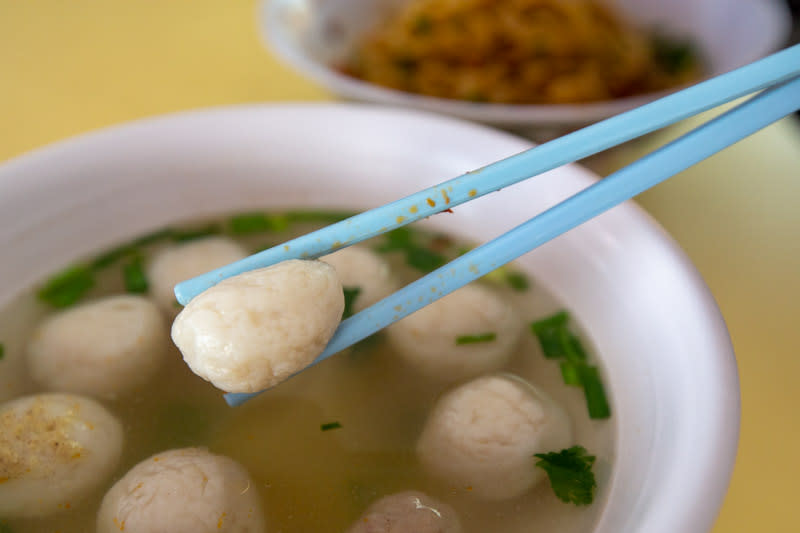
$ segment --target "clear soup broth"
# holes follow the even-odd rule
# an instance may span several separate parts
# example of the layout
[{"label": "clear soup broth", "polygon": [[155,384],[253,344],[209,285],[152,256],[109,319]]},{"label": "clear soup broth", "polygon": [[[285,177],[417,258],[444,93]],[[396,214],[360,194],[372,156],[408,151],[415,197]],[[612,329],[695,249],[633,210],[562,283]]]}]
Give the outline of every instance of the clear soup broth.
[{"label": "clear soup broth", "polygon": [[[516,374],[548,394],[568,412],[574,440],[596,458],[593,469],[598,485],[591,505],[578,506],[558,500],[547,478],[521,496],[501,501],[485,501],[471,493],[470,488],[447,483],[425,471],[415,454],[415,444],[435,402],[457,384],[423,376],[397,356],[383,331],[236,408],[227,407],[220,391],[191,372],[171,342],[168,359],[149,383],[115,399],[98,399],[124,425],[123,455],[114,473],[89,496],[47,516],[28,518],[0,516],[0,533],[82,533],[94,531],[98,509],[106,491],[134,465],[158,452],[195,445],[234,459],[248,471],[261,501],[268,532],[345,532],[371,504],[382,496],[405,490],[417,490],[454,507],[465,533],[496,532],[578,533],[591,530],[603,505],[614,460],[614,418],[590,419],[583,387],[565,384],[560,362],[544,355],[540,341],[528,325],[565,309],[536,281],[512,266],[479,280],[511,303],[525,326],[508,364],[497,371]],[[247,214],[194,223],[150,235],[79,263],[94,284],[68,296],[76,305],[100,297],[132,291],[147,295],[146,267],[152,256],[165,248],[219,234],[234,238],[251,253],[307,232],[344,216],[336,213],[296,212],[276,214]],[[59,312],[43,298],[41,286],[22,293],[0,313],[0,342],[4,348],[0,366],[0,402],[45,390],[29,376],[26,353],[32,331],[48,315]],[[379,252],[389,263],[398,281],[403,285],[469,249],[470,244],[441,234],[412,229],[374,239],[360,245]],[[573,320],[568,326],[584,347],[590,344]],[[591,352],[588,359],[594,367],[599,363]],[[386,246],[393,239],[407,246]],[[537,468],[531,456],[530,469]]]}]

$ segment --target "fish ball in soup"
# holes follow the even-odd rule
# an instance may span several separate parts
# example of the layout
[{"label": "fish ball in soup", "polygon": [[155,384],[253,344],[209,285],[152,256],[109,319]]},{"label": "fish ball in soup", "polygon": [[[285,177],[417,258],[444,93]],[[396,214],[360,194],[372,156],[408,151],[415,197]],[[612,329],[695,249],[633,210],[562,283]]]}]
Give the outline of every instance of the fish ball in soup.
[{"label": "fish ball in soup", "polygon": [[186,306],[173,323],[172,337],[192,371],[227,392],[255,392],[277,384],[309,365],[323,350],[340,322],[344,307],[343,289],[333,267],[321,261],[289,260],[269,267],[248,272],[226,279],[197,296]]},{"label": "fish ball in soup", "polygon": [[522,330],[522,324],[511,305],[491,289],[477,283],[472,283],[461,288],[399,321],[387,328],[389,341],[400,356],[421,373],[445,381],[457,381],[501,368],[510,358]]},{"label": "fish ball in soup", "polygon": [[42,516],[74,507],[86,496],[109,478],[117,464],[121,454],[123,441],[123,429],[117,419],[102,406],[90,398],[65,394],[39,394],[18,398],[0,406],[0,516],[8,518]]},{"label": "fish ball in soup", "polygon": [[182,244],[172,246],[162,250],[154,256],[148,267],[148,275],[151,295],[166,314],[171,317],[178,313],[174,292],[174,286],[180,282],[197,276],[208,271],[218,268],[242,259],[249,255],[243,246],[230,238],[217,236],[198,239]]},{"label": "fish ball in soup", "polygon": [[164,360],[169,346],[168,328],[158,308],[146,298],[132,295],[120,295],[105,298],[57,313],[45,320],[34,332],[28,346],[28,366],[33,379],[48,390],[79,393],[111,399],[144,384],[154,375]]},{"label": "fish ball in soup", "polygon": [[199,448],[185,448],[163,452],[153,456],[136,465],[110,489],[103,499],[97,518],[97,533],[106,533],[209,533],[213,532],[260,533],[266,531],[257,490],[246,470],[234,460]]},{"label": "fish ball in soup", "polygon": [[347,289],[359,289],[353,304],[353,311],[358,312],[378,302],[396,290],[398,286],[387,261],[376,253],[366,248],[357,246],[352,246],[320,258],[323,261],[331,265],[335,268],[343,287]]},{"label": "fish ball in soup", "polygon": [[421,462],[432,474],[450,484],[468,490],[477,497],[488,500],[501,500],[516,497],[530,489],[545,476],[545,471],[534,467],[534,454],[560,450],[571,445],[572,435],[570,421],[565,411],[544,393],[516,376],[506,375],[493,375],[478,378],[449,391],[438,402],[426,422],[417,444],[417,453]]},{"label": "fish ball in soup", "polygon": [[415,491],[407,491],[387,496],[372,504],[353,526],[349,529],[347,533],[461,533],[462,529],[458,517],[453,509],[448,505],[437,501],[423,493]]}]

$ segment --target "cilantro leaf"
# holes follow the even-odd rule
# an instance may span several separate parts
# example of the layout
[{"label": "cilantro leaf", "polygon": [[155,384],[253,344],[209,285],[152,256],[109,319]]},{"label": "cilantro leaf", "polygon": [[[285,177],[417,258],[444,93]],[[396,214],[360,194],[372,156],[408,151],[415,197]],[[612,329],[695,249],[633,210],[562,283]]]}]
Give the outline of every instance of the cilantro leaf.
[{"label": "cilantro leaf", "polygon": [[596,458],[588,454],[585,448],[577,445],[559,452],[553,452],[534,455],[539,459],[535,464],[547,473],[552,488],[557,497],[564,502],[579,505],[587,505],[592,503],[597,485],[592,469]]}]

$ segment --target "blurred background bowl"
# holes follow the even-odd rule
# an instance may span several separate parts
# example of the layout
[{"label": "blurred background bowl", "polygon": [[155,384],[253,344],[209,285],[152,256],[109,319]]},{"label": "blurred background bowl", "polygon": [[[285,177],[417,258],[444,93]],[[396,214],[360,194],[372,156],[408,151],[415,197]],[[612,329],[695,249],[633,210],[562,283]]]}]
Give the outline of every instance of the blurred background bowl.
[{"label": "blurred background bowl", "polygon": [[[604,101],[579,104],[517,105],[473,102],[419,95],[383,87],[343,74],[335,67],[342,64],[356,42],[408,0],[267,0],[262,4],[261,19],[262,34],[269,47],[292,66],[336,94],[347,99],[424,109],[519,131],[541,138],[586,125],[643,104],[666,93],[658,92]],[[751,62],[783,46],[787,40],[791,26],[791,17],[785,2],[778,0],[607,0],[612,9],[640,28],[687,40],[695,44],[704,63],[706,76],[717,75]]]}]

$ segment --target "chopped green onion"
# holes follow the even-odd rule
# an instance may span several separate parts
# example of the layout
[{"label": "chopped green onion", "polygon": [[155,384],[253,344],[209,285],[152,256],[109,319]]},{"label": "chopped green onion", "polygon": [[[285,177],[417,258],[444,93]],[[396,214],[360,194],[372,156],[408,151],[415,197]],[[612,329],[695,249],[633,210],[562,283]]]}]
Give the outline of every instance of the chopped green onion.
[{"label": "chopped green onion", "polygon": [[124,265],[122,271],[125,289],[130,293],[146,293],[149,287],[148,280],[144,270],[142,257],[137,255]]},{"label": "chopped green onion", "polygon": [[361,287],[343,287],[344,297],[344,309],[342,319],[352,316],[354,312],[353,307],[356,299],[361,292]]},{"label": "chopped green onion", "polygon": [[538,467],[542,468],[547,474],[552,488],[557,497],[565,503],[572,503],[576,505],[587,505],[592,503],[597,485],[592,469],[596,458],[588,454],[585,448],[577,445],[559,452],[553,452],[535,455],[539,460],[534,464]]},{"label": "chopped green onion", "polygon": [[289,219],[283,215],[269,215],[262,213],[246,213],[234,216],[230,220],[230,229],[232,233],[240,235],[270,231],[281,231],[286,230],[289,226]]},{"label": "chopped green onion", "polygon": [[419,245],[414,242],[414,232],[407,227],[401,227],[385,234],[385,242],[374,249],[382,253],[394,251],[401,251],[405,254],[406,264],[423,272],[430,272],[442,266],[446,263],[445,256]]},{"label": "chopped green onion", "polygon": [[136,248],[130,245],[123,245],[98,256],[92,261],[90,266],[92,270],[99,270],[110,266],[121,259],[137,252]]},{"label": "chopped green onion", "polygon": [[578,368],[580,376],[580,381],[583,388],[590,419],[602,419],[609,418],[611,414],[610,409],[602,382],[597,367],[586,365],[579,365]]},{"label": "chopped green onion", "polygon": [[326,431],[336,429],[338,429],[342,427],[341,423],[337,421],[334,422],[324,423],[320,425],[321,432],[322,431]]},{"label": "chopped green onion", "polygon": [[490,281],[497,284],[504,284],[517,291],[523,291],[529,289],[529,283],[527,278],[523,273],[512,270],[507,266],[501,266],[485,275],[483,279]]},{"label": "chopped green onion", "polygon": [[458,336],[455,341],[456,345],[464,345],[469,344],[490,342],[496,340],[496,333],[489,332],[484,334]]},{"label": "chopped green onion", "polygon": [[579,339],[564,325],[559,335],[564,356],[570,361],[575,362],[581,362],[586,361],[587,357],[586,353]]},{"label": "chopped green onion", "polygon": [[568,385],[572,385],[581,386],[580,369],[579,371],[580,364],[569,361],[562,361],[560,365],[561,372],[564,383]]},{"label": "chopped green onion", "polygon": [[442,255],[422,247],[414,247],[406,250],[406,261],[408,265],[417,269],[423,272],[430,272],[444,265],[447,261]]},{"label": "chopped green onion", "polygon": [[181,243],[182,242],[186,242],[219,234],[222,232],[222,228],[216,224],[212,224],[204,227],[188,229],[176,229],[172,231],[171,237],[173,241]]},{"label": "chopped green onion", "polygon": [[517,291],[524,291],[528,289],[530,285],[528,278],[524,274],[520,272],[513,271],[506,274],[506,281],[511,288]]},{"label": "chopped green onion", "polygon": [[380,245],[375,249],[379,252],[386,252],[398,250],[404,250],[414,246],[412,236],[412,230],[406,227],[401,227],[389,232],[384,235],[385,239],[384,244]]},{"label": "chopped green onion", "polygon": [[132,244],[133,247],[140,246],[144,246],[149,245],[162,240],[165,240],[172,237],[174,231],[170,228],[165,228],[149,234],[148,234],[135,240]]},{"label": "chopped green onion", "polygon": [[530,325],[531,330],[537,337],[540,343],[546,358],[560,358],[566,356],[563,332],[568,322],[569,316],[566,311],[562,311],[550,317],[534,322]]},{"label": "chopped green onion", "polygon": [[52,277],[41,287],[37,293],[38,298],[56,308],[66,308],[76,303],[94,284],[94,278],[91,271],[86,267],[82,265],[77,265],[69,268]]},{"label": "chopped green onion", "polygon": [[5,355],[5,351],[4,344],[2,343],[0,343],[0,360],[2,360],[3,359]]},{"label": "chopped green onion", "polygon": [[545,357],[553,359],[563,359],[560,363],[562,378],[565,384],[579,386],[583,388],[589,415],[591,419],[601,419],[610,417],[610,409],[602,382],[597,367],[587,364],[588,357],[578,337],[571,332],[568,327],[569,316],[567,312],[563,311],[544,319],[534,322],[530,326],[532,331],[539,340]]}]

